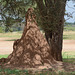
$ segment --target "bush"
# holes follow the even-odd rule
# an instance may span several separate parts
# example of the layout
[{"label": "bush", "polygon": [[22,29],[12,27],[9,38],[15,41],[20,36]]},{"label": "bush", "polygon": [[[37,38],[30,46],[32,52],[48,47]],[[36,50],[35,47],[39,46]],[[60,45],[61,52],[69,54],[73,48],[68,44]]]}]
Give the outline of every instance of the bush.
[{"label": "bush", "polygon": [[3,29],[4,28],[0,27],[0,33],[3,33]]}]

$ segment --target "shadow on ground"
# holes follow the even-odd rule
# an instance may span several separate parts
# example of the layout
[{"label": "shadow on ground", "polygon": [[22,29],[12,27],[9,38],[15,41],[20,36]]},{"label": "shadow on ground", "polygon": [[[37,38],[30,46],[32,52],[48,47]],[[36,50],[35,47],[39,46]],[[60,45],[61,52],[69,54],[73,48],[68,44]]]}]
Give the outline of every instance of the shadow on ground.
[{"label": "shadow on ground", "polygon": [[70,63],[75,64],[75,58],[63,58],[63,62],[67,62]]}]

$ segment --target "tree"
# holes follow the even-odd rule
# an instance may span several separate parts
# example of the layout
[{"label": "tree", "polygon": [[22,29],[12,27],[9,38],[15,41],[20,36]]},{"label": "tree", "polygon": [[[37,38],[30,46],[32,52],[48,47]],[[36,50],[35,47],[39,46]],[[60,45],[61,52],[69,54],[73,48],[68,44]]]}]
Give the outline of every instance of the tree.
[{"label": "tree", "polygon": [[42,28],[45,32],[45,35],[48,42],[50,46],[51,50],[51,54],[56,60],[61,61],[62,61],[62,48],[63,36],[63,32],[64,20],[64,16],[65,10],[66,0],[56,0],[58,1],[54,0],[35,0],[37,4],[40,14],[42,23]]},{"label": "tree", "polygon": [[26,8],[28,8],[28,4],[29,5],[31,1],[29,0],[0,0],[0,14],[1,18],[0,18],[3,23],[4,23],[6,27],[5,31],[11,30],[10,29],[15,23],[20,24],[22,23],[20,22],[24,22],[25,15],[26,11]]},{"label": "tree", "polygon": [[[62,60],[62,44],[63,40],[62,42],[63,36],[63,30],[64,16],[65,8],[66,0],[59,0],[61,1],[57,0],[58,1],[52,0],[1,0],[3,4],[1,4],[1,8],[3,9],[0,10],[1,12],[0,14],[5,17],[6,16],[7,18],[6,19],[8,19],[8,14],[10,19],[11,17],[13,21],[14,19],[15,21],[18,20],[20,22],[22,22],[24,18],[25,11],[28,6],[29,4],[30,6],[33,2],[36,3],[32,5],[35,6],[36,9],[38,7],[37,11],[39,8],[39,12],[38,12],[40,16],[37,17],[40,17],[40,20],[42,24],[41,25],[42,29],[45,31],[45,35],[48,42],[50,46],[51,50],[51,55],[57,60]],[[11,26],[10,22],[8,26],[8,24],[5,25],[8,27],[9,27],[9,25]],[[13,17],[14,15],[15,17],[15,18]],[[37,6],[36,4],[37,2]],[[8,20],[4,20],[6,21]],[[4,15],[5,14],[7,15]]]}]

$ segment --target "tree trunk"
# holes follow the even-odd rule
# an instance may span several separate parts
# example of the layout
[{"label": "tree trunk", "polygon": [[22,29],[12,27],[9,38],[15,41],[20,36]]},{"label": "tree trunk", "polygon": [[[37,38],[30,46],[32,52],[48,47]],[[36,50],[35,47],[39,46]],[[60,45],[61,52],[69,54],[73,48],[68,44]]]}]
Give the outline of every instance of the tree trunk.
[{"label": "tree trunk", "polygon": [[51,54],[55,60],[60,61],[62,61],[62,36],[61,32],[59,33],[54,32],[56,33],[47,35],[47,33],[45,33],[46,38],[49,45],[51,49]]},{"label": "tree trunk", "polygon": [[39,9],[40,14],[42,23],[43,24],[42,27],[45,32],[45,35],[48,43],[51,49],[51,54],[54,58],[55,59],[58,61],[62,61],[62,47],[63,37],[63,33],[64,19],[65,8],[66,0],[56,0],[58,1],[54,0],[45,0],[45,3],[43,3],[43,0],[39,1],[41,0],[36,0],[37,4],[37,5]]}]

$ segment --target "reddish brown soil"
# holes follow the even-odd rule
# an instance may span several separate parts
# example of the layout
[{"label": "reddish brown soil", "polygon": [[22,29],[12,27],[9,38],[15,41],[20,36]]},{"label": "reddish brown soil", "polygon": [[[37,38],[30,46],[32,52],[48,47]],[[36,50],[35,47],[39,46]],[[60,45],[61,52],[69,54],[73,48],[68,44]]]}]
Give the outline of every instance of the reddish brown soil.
[{"label": "reddish brown soil", "polygon": [[[13,50],[13,45],[14,41],[5,41],[7,40],[11,40],[12,38],[0,38],[0,54],[4,55],[5,54],[10,54]],[[75,51],[75,40],[64,40],[63,43],[63,51]],[[13,38],[13,39],[14,39],[15,38]]]}]

